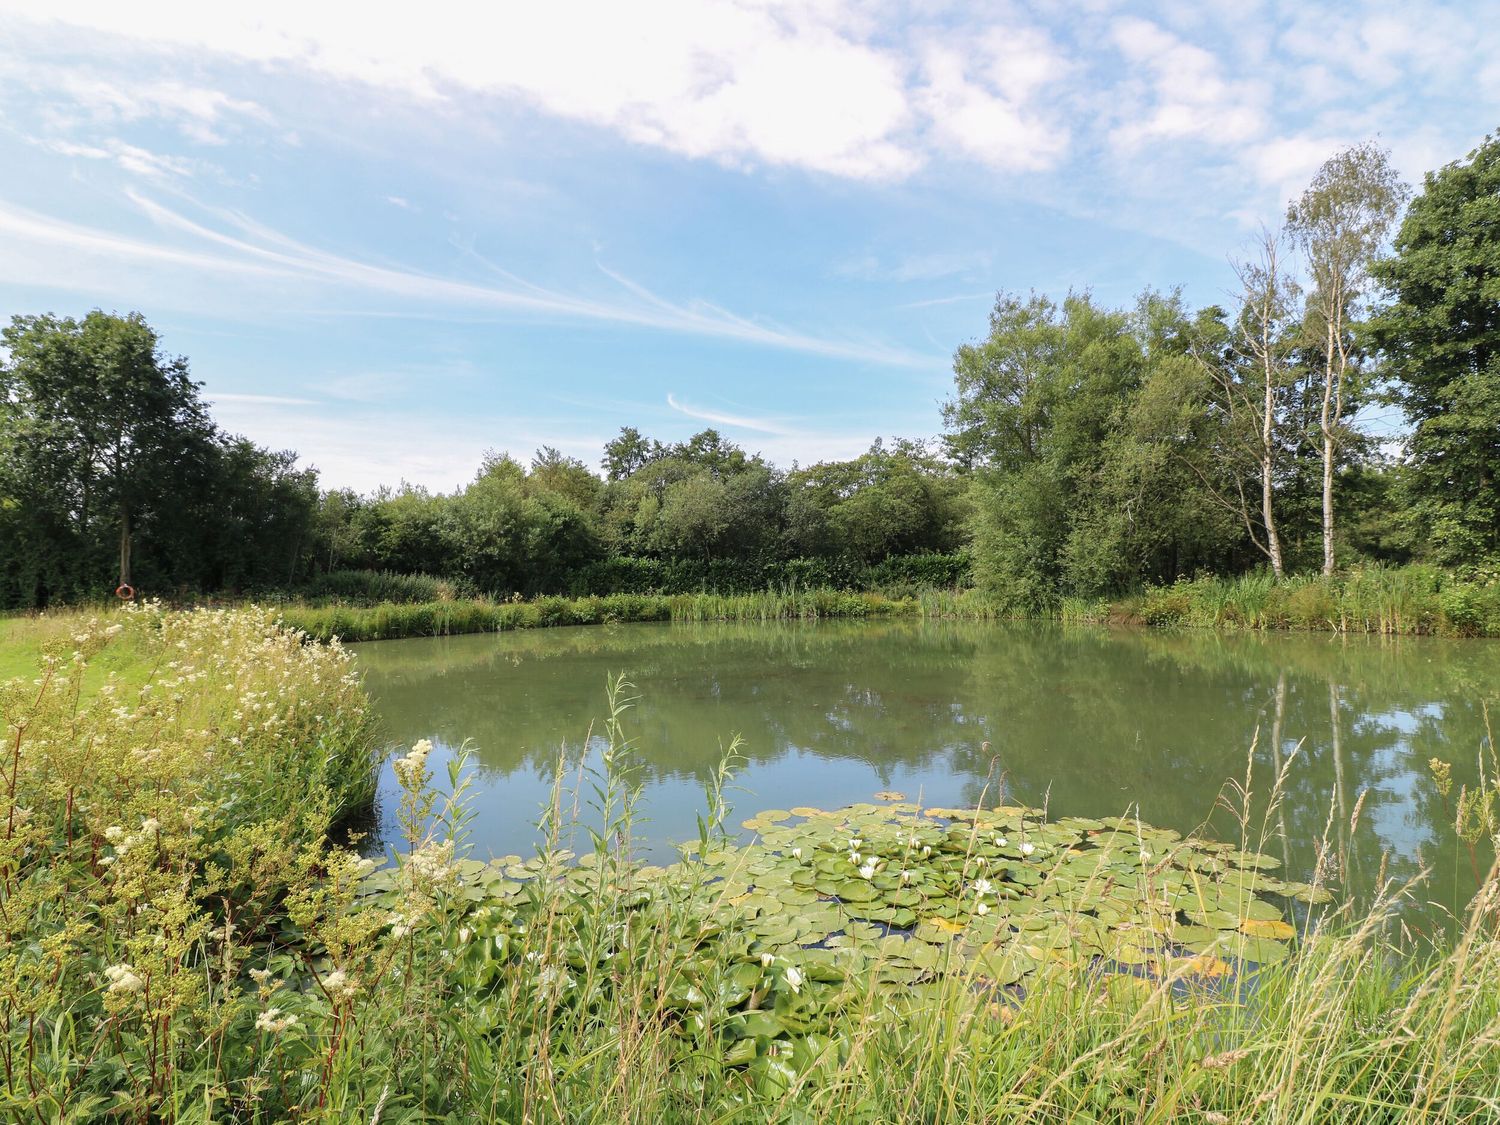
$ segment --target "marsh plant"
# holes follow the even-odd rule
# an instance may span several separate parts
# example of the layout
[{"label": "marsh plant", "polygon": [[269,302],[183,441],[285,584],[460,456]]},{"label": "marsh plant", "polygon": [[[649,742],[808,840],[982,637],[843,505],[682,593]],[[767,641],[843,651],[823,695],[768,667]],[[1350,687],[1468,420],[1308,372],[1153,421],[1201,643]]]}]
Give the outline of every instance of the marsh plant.
[{"label": "marsh plant", "polygon": [[[178,614],[145,611],[82,623],[30,678],[4,684],[3,850],[0,854],[0,1114],[5,1120],[170,1122],[784,1122],[1493,1121],[1500,1108],[1500,889],[1494,869],[1484,873],[1456,943],[1434,951],[1406,948],[1392,922],[1406,888],[1387,886],[1367,911],[1321,905],[1323,886],[1281,881],[1260,847],[1276,835],[1275,792],[1296,765],[1285,764],[1258,802],[1253,772],[1225,793],[1244,838],[1227,845],[1177,836],[1128,818],[1052,818],[1030,808],[922,809],[893,794],[843,810],[768,810],[750,819],[748,844],[728,824],[735,744],[708,785],[699,836],[666,868],[631,858],[640,817],[625,682],[611,682],[607,717],[581,759],[560,763],[538,854],[482,861],[466,854],[468,755],[417,741],[396,757],[398,845],[383,865],[329,841],[340,816],[368,801],[374,777],[368,708],[341,648],[313,644],[260,611]],[[110,645],[135,645],[150,670],[130,688],[93,670]]]}]

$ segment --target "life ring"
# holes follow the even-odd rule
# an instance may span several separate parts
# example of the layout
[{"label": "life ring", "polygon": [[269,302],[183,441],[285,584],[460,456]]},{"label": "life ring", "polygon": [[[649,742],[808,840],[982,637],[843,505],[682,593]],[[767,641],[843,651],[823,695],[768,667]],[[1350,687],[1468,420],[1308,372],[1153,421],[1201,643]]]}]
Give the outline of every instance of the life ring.
[{"label": "life ring", "polygon": [[132,601],[135,596],[135,590],[131,585],[123,583],[115,589],[115,596],[123,601]]}]

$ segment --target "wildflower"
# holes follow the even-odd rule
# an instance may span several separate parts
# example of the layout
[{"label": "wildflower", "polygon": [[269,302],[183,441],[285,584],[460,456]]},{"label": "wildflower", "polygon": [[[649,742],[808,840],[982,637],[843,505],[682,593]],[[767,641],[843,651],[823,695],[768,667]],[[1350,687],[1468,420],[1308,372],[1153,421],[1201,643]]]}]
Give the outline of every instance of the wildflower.
[{"label": "wildflower", "polygon": [[803,974],[796,967],[790,966],[785,970],[785,978],[788,984],[792,989],[794,993],[799,993],[804,979]]},{"label": "wildflower", "polygon": [[1031,856],[1035,851],[1035,846],[1028,842],[1021,844],[1020,848],[1021,854],[1026,857]]},{"label": "wildflower", "polygon": [[399,782],[406,787],[415,787],[422,783],[425,770],[425,762],[432,749],[432,742],[426,738],[416,742],[407,754],[395,760],[393,767]]},{"label": "wildflower", "polygon": [[113,624],[105,628],[103,632],[105,637],[112,637],[117,635],[123,630],[123,626],[119,624]]},{"label": "wildflower", "polygon": [[875,873],[876,867],[876,862],[872,859],[863,864],[859,869],[859,874],[867,880],[871,879]]},{"label": "wildflower", "polygon": [[981,878],[974,883],[974,889],[977,895],[983,896],[991,893],[993,889],[992,885],[987,879]]},{"label": "wildflower", "polygon": [[344,970],[336,970],[323,979],[323,987],[332,999],[336,1002],[352,998],[357,991],[357,987]]},{"label": "wildflower", "polygon": [[144,988],[144,981],[127,962],[107,967],[104,971],[105,978],[109,981],[107,991],[111,993],[140,993]]},{"label": "wildflower", "polygon": [[125,832],[121,826],[117,825],[111,825],[105,829],[104,833],[105,839],[112,843],[116,843],[124,838]]},{"label": "wildflower", "polygon": [[1152,854],[1149,850],[1142,848],[1139,853],[1139,857],[1142,862],[1150,862],[1153,857]]},{"label": "wildflower", "polygon": [[254,981],[259,985],[264,986],[272,976],[271,971],[264,969],[250,969],[249,974]]},{"label": "wildflower", "polygon": [[257,1030],[273,1033],[280,1033],[300,1022],[295,1014],[282,1012],[279,1008],[272,1007],[265,1010],[258,1015],[255,1024]]},{"label": "wildflower", "polygon": [[155,817],[143,819],[141,826],[141,831],[143,834],[150,835],[157,833],[160,828],[160,823]]}]

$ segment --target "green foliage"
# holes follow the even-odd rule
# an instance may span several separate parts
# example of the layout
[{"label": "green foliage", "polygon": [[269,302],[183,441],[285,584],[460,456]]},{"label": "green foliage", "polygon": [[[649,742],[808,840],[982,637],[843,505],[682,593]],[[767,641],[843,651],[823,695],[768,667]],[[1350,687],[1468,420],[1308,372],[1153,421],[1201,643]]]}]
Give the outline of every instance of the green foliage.
[{"label": "green foliage", "polygon": [[1392,300],[1371,319],[1370,338],[1384,353],[1394,393],[1412,426],[1409,463],[1403,476],[1402,498],[1430,558],[1453,565],[1500,554],[1500,414],[1500,156],[1500,137],[1489,137],[1467,157],[1428,174],[1397,233],[1393,255],[1375,267],[1375,276]]},{"label": "green foliage", "polygon": [[300,575],[317,497],[315,475],[295,469],[295,455],[268,451],[219,432],[210,421],[183,359],[163,356],[156,334],[137,313],[122,317],[93,311],[82,319],[16,316],[2,334],[8,357],[0,367],[0,607],[44,606],[53,601],[100,599],[114,589],[125,570],[132,583],[154,591],[238,589],[293,582]]},{"label": "green foliage", "polygon": [[[1496,875],[1489,873],[1452,947],[1412,948],[1389,937],[1397,896],[1382,896],[1366,915],[1311,907],[1325,892],[1278,879],[1264,820],[1251,820],[1250,776],[1234,801],[1242,837],[1231,846],[1161,831],[1129,818],[1051,820],[1033,808],[917,809],[891,793],[841,811],[767,810],[750,819],[759,841],[734,847],[724,827],[735,746],[708,787],[699,836],[670,867],[643,867],[630,858],[639,809],[624,682],[613,681],[597,765],[563,763],[537,855],[483,862],[465,855],[467,756],[453,754],[439,790],[422,741],[394,760],[400,845],[385,869],[325,841],[330,809],[368,792],[368,713],[336,650],[307,645],[259,613],[145,614],[87,624],[31,678],[0,687],[7,744],[21,747],[0,775],[0,1111],[18,1120],[169,1122],[530,1121],[1144,1121],[1186,1118],[1480,1123],[1494,1116],[1493,1026],[1500,1017],[1500,946],[1494,942]],[[77,696],[83,666],[125,642],[161,648],[160,678],[92,704]],[[1493,830],[1493,780],[1456,814],[1474,831]],[[577,858],[558,845],[580,805],[593,808],[587,853]],[[332,735],[344,736],[362,771],[321,771]]]}]

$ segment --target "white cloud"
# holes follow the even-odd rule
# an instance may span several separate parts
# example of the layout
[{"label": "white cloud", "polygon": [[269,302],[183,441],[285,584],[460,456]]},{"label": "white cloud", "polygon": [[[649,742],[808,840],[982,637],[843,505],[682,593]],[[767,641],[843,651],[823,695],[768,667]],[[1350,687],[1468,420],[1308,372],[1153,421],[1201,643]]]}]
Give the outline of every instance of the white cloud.
[{"label": "white cloud", "polygon": [[788,436],[794,432],[773,419],[749,417],[711,410],[686,404],[678,400],[674,394],[668,392],[666,399],[669,406],[674,410],[690,418],[730,427],[781,436]]},{"label": "white cloud", "polygon": [[58,139],[36,141],[44,148],[59,155],[113,162],[126,172],[148,178],[191,177],[204,166],[200,162],[192,159],[158,154],[115,138],[107,138],[101,144],[93,145]]},{"label": "white cloud", "polygon": [[1225,62],[1211,51],[1186,41],[1148,20],[1130,17],[1117,20],[1112,30],[1114,42],[1134,73],[1143,78],[1149,93],[1137,103],[1119,107],[1120,120],[1111,137],[1115,145],[1128,152],[1154,141],[1197,141],[1217,146],[1245,142],[1263,134],[1267,126],[1267,90],[1263,82],[1254,78],[1234,79],[1226,76]]}]

